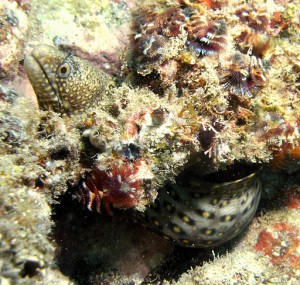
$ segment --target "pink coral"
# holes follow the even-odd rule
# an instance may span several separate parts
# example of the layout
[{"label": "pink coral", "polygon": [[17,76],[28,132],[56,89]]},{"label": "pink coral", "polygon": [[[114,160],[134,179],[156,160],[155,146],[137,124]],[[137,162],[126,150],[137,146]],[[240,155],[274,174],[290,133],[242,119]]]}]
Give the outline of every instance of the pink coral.
[{"label": "pink coral", "polygon": [[283,223],[276,223],[273,227],[273,231],[267,230],[262,230],[260,234],[257,242],[255,248],[271,258],[271,263],[277,266],[288,266],[291,270],[295,270],[300,269],[300,257],[298,252],[300,244],[299,233],[299,229],[291,224],[282,222]]}]

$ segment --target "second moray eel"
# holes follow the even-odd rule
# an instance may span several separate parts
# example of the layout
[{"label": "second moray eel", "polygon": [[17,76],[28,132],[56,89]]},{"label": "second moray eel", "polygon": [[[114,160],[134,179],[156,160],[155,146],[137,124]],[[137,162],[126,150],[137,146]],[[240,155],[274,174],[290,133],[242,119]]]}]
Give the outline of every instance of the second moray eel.
[{"label": "second moray eel", "polygon": [[[204,177],[200,176],[186,176],[178,180],[177,184],[173,184],[161,189],[155,203],[144,212],[138,215],[144,224],[167,239],[183,246],[198,247],[216,246],[233,238],[243,231],[250,222],[256,211],[260,199],[261,187],[259,172],[256,167],[246,166],[238,166],[225,171],[219,171]],[[35,47],[31,55],[26,56],[25,63],[25,69],[36,93],[40,108],[44,110],[51,110],[64,114],[71,115],[85,110],[90,107],[96,106],[102,97],[109,94],[113,81],[110,76],[92,66],[86,61],[61,51],[56,48],[44,45]]]},{"label": "second moray eel", "polygon": [[97,106],[103,96],[109,95],[111,87],[114,85],[112,78],[104,72],[94,67],[86,61],[70,54],[59,50],[58,48],[46,45],[37,45],[31,54],[26,56],[24,63],[25,70],[36,93],[40,109],[45,110],[52,110],[59,113],[70,115],[82,112],[91,107]]},{"label": "second moray eel", "polygon": [[187,175],[178,179],[177,184],[171,184],[160,190],[157,198],[154,204],[149,207],[145,212],[141,214],[143,223],[159,234],[164,238],[172,241],[180,245],[190,247],[204,247],[217,246],[232,239],[242,232],[248,225],[251,221],[257,209],[260,200],[261,192],[260,171],[255,165],[251,166],[247,166],[242,165],[234,165],[225,170],[220,170],[205,176],[193,176]]}]

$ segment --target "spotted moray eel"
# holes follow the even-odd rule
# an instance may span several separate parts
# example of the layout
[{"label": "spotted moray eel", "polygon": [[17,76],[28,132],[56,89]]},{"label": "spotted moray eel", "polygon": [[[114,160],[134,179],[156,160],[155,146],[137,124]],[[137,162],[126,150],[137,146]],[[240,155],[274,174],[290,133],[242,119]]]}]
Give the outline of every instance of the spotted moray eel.
[{"label": "spotted moray eel", "polygon": [[[167,186],[159,191],[159,195],[154,204],[147,208],[145,212],[140,214],[143,223],[166,239],[171,240],[182,246],[195,247],[217,246],[233,238],[243,231],[250,222],[256,211],[260,199],[261,185],[258,170],[247,167],[247,172],[238,175],[239,170],[234,171],[232,175],[225,173],[226,180],[212,176],[207,178],[203,177],[195,179],[185,179],[188,183],[175,184]],[[92,66],[86,61],[47,45],[39,45],[32,51],[31,55],[27,55],[24,63],[26,72],[36,93],[39,105],[42,110],[50,110],[69,115],[84,111],[88,108],[96,105],[109,91],[113,82],[110,76]]]},{"label": "spotted moray eel", "polygon": [[54,47],[46,45],[37,45],[31,54],[26,56],[24,63],[25,70],[35,91],[38,101],[40,109],[45,110],[51,110],[63,114],[69,115],[82,112],[89,108],[97,105],[103,97],[109,93],[111,88],[114,84],[112,78],[104,72],[94,67],[86,61],[70,54],[62,51]]},{"label": "spotted moray eel", "polygon": [[253,166],[243,170],[242,166],[234,166],[232,168],[214,173],[207,176],[187,179],[185,178],[188,182],[177,184],[168,185],[160,191],[156,200],[144,213],[141,213],[143,223],[164,238],[172,241],[180,245],[190,247],[206,247],[219,245],[233,238],[243,231],[251,221],[257,209],[261,193],[260,170]]}]

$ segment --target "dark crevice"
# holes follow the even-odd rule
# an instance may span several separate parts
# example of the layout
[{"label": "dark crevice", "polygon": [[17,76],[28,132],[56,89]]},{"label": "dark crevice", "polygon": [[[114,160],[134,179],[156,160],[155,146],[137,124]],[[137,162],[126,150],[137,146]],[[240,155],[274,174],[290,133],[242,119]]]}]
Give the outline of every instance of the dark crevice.
[{"label": "dark crevice", "polygon": [[[103,249],[107,250],[108,258],[115,254],[114,247],[121,244],[125,245],[124,249],[119,254],[115,260],[121,260],[130,258],[130,251],[137,247],[137,242],[147,244],[151,239],[153,234],[134,222],[126,211],[115,211],[113,217],[83,209],[79,202],[74,197],[74,189],[70,189],[66,194],[58,198],[57,203],[52,206],[52,218],[54,222],[53,233],[51,237],[54,239],[57,245],[56,256],[56,264],[62,273],[74,280],[79,285],[83,284],[87,285],[94,284],[95,280],[100,284],[106,284],[103,282],[109,282],[105,278],[110,275],[114,276],[118,276],[118,268],[114,267],[112,262],[109,263],[102,250]],[[214,248],[200,249],[187,248],[175,246],[163,260],[159,266],[152,270],[144,280],[143,285],[150,284],[162,284],[163,280],[173,281],[177,281],[182,274],[195,267],[200,266],[205,262],[213,261],[216,256],[222,255],[231,250],[241,241],[248,229],[232,240]],[[272,196],[268,197],[261,201],[255,217],[260,216],[262,212],[267,212],[275,208],[282,207],[285,202],[285,194],[284,186],[293,183],[300,183],[299,173],[288,176],[284,173],[271,174],[275,175],[271,180],[281,181],[282,187],[274,187]],[[247,175],[256,169],[258,166],[249,167],[242,171],[241,175]],[[27,266],[24,274],[29,275],[35,272],[35,267]],[[264,168],[262,178],[265,184],[270,173]],[[126,244],[126,240],[128,236],[133,237],[130,242]],[[231,170],[237,171],[237,164]],[[154,245],[152,251],[158,250]],[[233,178],[238,179],[239,175]],[[218,175],[222,174],[222,170]]]}]

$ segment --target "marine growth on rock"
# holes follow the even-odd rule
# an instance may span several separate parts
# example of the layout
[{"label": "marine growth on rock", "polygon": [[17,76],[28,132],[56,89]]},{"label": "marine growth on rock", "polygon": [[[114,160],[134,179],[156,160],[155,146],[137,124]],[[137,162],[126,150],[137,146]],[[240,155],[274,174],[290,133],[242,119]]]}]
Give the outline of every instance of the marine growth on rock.
[{"label": "marine growth on rock", "polygon": [[[144,210],[147,205],[155,200],[154,204],[143,213],[144,222],[167,238],[185,246],[201,247],[218,245],[236,236],[249,224],[257,208],[261,190],[259,172],[261,165],[268,163],[285,168],[290,159],[296,160],[295,168],[299,168],[299,123],[260,115],[268,107],[264,105],[265,95],[275,86],[270,77],[274,60],[272,53],[273,46],[272,42],[277,35],[273,24],[277,17],[268,5],[242,4],[233,7],[230,14],[225,14],[227,1],[182,1],[166,7],[142,7],[133,15],[132,34],[124,68],[128,74],[125,84],[119,87],[113,85],[111,76],[73,55],[45,45],[37,46],[25,60],[25,69],[37,95],[40,108],[70,116],[78,114],[79,126],[88,144],[96,149],[96,157],[89,166],[92,170],[80,181],[76,193],[83,206],[101,212],[113,213],[113,208]],[[233,172],[232,177],[225,177],[219,184],[217,176],[224,171]],[[207,175],[215,175],[213,181],[205,182]],[[142,99],[141,91],[148,97]],[[188,175],[186,169],[193,169]],[[91,113],[94,119],[87,118]],[[245,173],[248,168],[254,171]],[[180,179],[185,174],[185,181]]]}]

